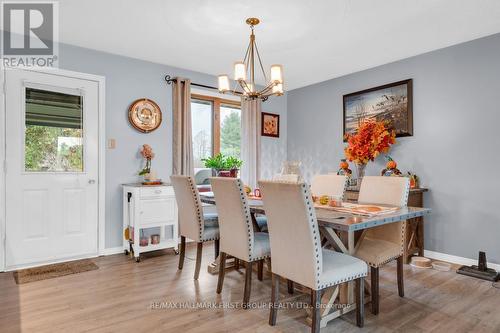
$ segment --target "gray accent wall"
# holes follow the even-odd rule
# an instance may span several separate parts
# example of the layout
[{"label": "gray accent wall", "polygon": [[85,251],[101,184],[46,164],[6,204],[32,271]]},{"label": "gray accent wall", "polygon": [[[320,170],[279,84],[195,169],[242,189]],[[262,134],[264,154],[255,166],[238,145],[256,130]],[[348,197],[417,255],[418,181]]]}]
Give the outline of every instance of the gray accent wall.
[{"label": "gray accent wall", "polygon": [[[143,143],[149,143],[157,154],[152,165],[160,178],[168,181],[172,170],[172,108],[171,87],[164,82],[164,76],[169,73],[172,77],[179,76],[190,78],[194,82],[207,85],[216,85],[216,80],[214,76],[126,57],[69,45],[60,44],[59,68],[105,76],[106,80],[106,139],[116,138],[116,149],[106,149],[106,249],[122,245],[122,201],[120,184],[139,181],[137,174],[141,166],[141,159],[138,152]],[[280,114],[282,135],[280,139],[262,138],[262,174],[267,176],[278,172],[282,162],[286,157],[286,96],[279,98],[271,99],[263,104],[263,110]],[[133,100],[144,97],[149,98],[157,102],[163,113],[163,122],[157,130],[148,134],[140,133],[129,124],[127,116],[128,108]],[[232,64],[228,63],[228,69]]]},{"label": "gray accent wall", "polygon": [[[400,138],[389,154],[397,161],[401,171],[413,171],[421,177],[422,185],[431,189],[425,196],[425,206],[432,208],[432,215],[425,220],[425,249],[468,258],[476,258],[479,250],[486,250],[489,262],[500,263],[500,173],[500,33],[491,36],[435,51],[288,92],[287,107],[288,136],[287,147],[288,160],[302,160],[305,177],[310,180],[313,175],[336,170],[343,155],[342,128],[343,115],[342,96],[349,93],[404,79],[413,79],[414,137]],[[377,175],[386,163],[380,158],[367,166],[367,175]]]}]

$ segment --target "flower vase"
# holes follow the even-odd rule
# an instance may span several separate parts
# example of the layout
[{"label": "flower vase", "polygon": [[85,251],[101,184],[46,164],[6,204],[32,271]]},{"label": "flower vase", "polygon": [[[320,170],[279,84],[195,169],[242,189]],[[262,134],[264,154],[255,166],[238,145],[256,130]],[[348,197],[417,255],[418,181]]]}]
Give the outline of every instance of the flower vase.
[{"label": "flower vase", "polygon": [[367,164],[356,164],[357,173],[356,188],[358,190],[360,189],[362,180],[365,174],[365,169]]}]

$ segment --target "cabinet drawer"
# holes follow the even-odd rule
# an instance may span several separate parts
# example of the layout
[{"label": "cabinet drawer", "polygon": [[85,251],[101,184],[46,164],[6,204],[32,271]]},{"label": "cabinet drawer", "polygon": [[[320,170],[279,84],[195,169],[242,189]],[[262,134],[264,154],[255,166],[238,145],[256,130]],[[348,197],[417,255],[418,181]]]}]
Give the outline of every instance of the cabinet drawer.
[{"label": "cabinet drawer", "polygon": [[141,188],[140,191],[140,197],[143,198],[154,197],[173,196],[174,192],[172,187],[152,187],[150,188]]}]

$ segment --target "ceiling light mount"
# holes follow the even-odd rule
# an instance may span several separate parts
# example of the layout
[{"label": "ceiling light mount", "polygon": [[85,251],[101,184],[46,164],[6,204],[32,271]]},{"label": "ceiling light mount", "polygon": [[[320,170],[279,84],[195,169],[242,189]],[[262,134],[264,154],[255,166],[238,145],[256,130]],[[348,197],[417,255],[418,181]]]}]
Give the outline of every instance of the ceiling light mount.
[{"label": "ceiling light mount", "polygon": [[260,22],[261,21],[257,18],[248,18],[247,20],[246,18],[246,23],[252,27],[258,25]]}]

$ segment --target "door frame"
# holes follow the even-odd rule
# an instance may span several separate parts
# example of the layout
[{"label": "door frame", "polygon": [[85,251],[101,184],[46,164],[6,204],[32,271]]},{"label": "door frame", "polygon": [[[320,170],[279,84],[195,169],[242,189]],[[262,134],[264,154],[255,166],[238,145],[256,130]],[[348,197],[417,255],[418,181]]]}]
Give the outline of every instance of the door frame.
[{"label": "door frame", "polygon": [[[59,69],[27,68],[11,68],[66,77],[93,81],[98,84],[98,140],[99,144],[98,151],[98,227],[97,238],[98,247],[96,256],[105,254],[105,163],[106,138],[105,127],[105,77],[97,75]],[[0,250],[0,272],[5,271],[6,249],[6,159],[5,153],[6,151],[6,95],[6,82],[5,71],[10,69],[0,64],[0,149]]]}]

